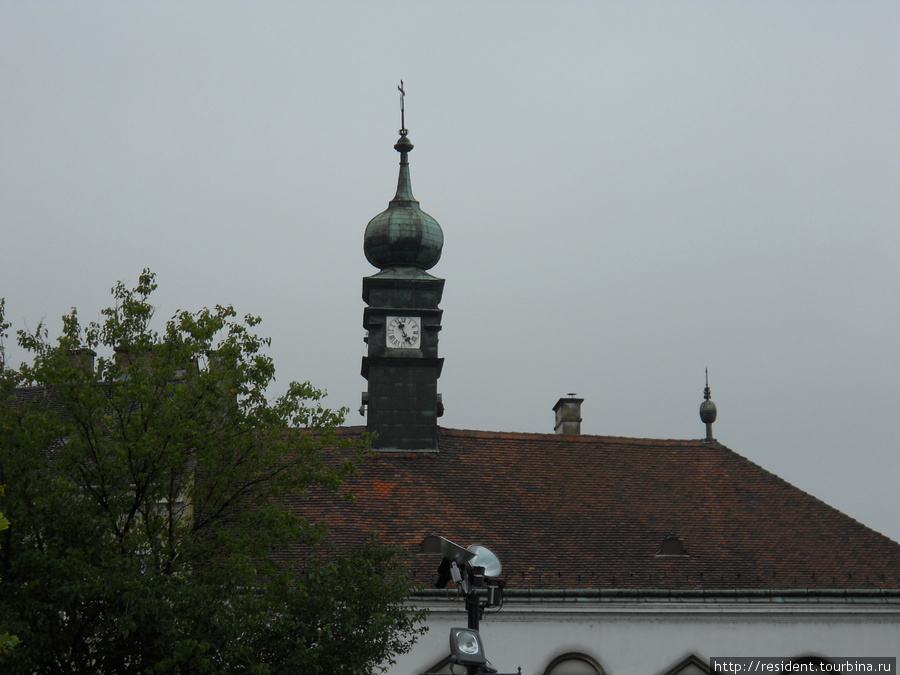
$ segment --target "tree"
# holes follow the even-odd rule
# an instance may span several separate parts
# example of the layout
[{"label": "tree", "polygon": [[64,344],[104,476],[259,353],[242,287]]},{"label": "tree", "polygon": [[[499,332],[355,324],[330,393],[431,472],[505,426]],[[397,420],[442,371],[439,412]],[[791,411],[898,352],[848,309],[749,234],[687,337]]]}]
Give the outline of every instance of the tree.
[{"label": "tree", "polygon": [[[7,632],[0,634],[0,656],[7,653],[20,642],[19,641],[18,637]],[[0,532],[7,529],[9,526],[9,522],[4,515],[0,512]],[[4,492],[4,486],[0,485],[0,496],[2,496]]]},{"label": "tree", "polygon": [[321,405],[322,392],[307,384],[290,383],[286,394],[270,401],[266,394],[275,374],[273,361],[263,352],[270,342],[253,332],[260,319],[249,315],[240,320],[231,306],[176,313],[160,334],[152,328],[155,275],[145,269],[133,290],[120,283],[113,288],[114,306],[101,311],[101,320],[82,326],[74,309],[63,320],[62,334],[52,343],[43,323],[32,332],[18,331],[18,344],[29,353],[31,362],[11,369],[0,346],[0,483],[8,486],[0,508],[12,520],[0,547],[0,626],[17,634],[22,641],[3,661],[4,673],[358,673],[374,671],[411,647],[421,630],[421,615],[406,609],[410,581],[398,551],[372,541],[346,554],[327,549],[324,524],[307,521],[285,502],[321,489],[338,492],[366,451],[365,440],[338,434],[345,410],[331,411]]},{"label": "tree", "polygon": [[[0,370],[2,370],[3,364],[2,354],[3,348],[3,338],[6,334],[9,325],[5,320],[5,300],[0,299]],[[19,640],[17,636],[11,635],[8,631],[0,634],[0,657],[18,644]],[[9,520],[0,512],[0,532],[9,528]],[[5,494],[5,486],[0,483],[0,498]]]}]

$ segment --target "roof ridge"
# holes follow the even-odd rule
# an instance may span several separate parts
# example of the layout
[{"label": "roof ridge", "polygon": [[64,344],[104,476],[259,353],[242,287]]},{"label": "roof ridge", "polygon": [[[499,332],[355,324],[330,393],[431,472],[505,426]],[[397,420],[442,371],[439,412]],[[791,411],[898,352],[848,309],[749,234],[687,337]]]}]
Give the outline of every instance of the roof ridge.
[{"label": "roof ridge", "polygon": [[568,443],[575,442],[594,442],[601,439],[607,439],[611,441],[635,444],[675,444],[685,446],[707,447],[718,443],[710,444],[698,439],[692,439],[636,437],[595,434],[564,435],[551,432],[531,432],[480,430],[459,428],[439,427],[439,434],[455,437],[471,437],[478,438],[501,437],[513,439],[518,438],[531,438],[551,440]]}]

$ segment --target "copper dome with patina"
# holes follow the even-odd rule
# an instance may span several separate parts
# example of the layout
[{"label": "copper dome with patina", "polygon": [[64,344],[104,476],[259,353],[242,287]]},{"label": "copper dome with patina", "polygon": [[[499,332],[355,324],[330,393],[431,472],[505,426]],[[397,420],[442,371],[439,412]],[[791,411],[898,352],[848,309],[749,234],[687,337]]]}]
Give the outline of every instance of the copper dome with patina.
[{"label": "copper dome with patina", "polygon": [[437,221],[421,209],[411,190],[408,154],[414,147],[403,128],[400,138],[393,147],[401,154],[400,167],[397,190],[387,209],[370,220],[366,228],[364,240],[364,250],[367,260],[373,265],[381,269],[396,267],[412,267],[424,270],[432,268],[440,259],[443,243],[443,232]]}]

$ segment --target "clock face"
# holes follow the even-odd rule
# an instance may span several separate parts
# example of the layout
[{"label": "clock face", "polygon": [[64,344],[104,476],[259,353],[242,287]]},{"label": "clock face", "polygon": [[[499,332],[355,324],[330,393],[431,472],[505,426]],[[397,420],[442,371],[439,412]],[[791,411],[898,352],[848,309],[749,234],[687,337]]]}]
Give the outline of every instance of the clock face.
[{"label": "clock face", "polygon": [[388,316],[386,323],[386,346],[390,349],[419,349],[421,345],[420,318],[416,317],[410,317]]}]

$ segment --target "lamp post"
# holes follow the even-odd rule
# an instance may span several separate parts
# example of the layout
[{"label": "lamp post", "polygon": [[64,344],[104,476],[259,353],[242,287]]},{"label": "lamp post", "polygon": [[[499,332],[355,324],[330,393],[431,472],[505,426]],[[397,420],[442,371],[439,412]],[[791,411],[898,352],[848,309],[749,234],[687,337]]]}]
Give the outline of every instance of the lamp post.
[{"label": "lamp post", "polygon": [[[466,666],[467,675],[500,674],[486,659],[479,629],[481,614],[486,607],[499,607],[502,603],[502,593],[506,583],[496,578],[503,568],[496,555],[485,546],[473,545],[467,549],[441,537],[430,535],[420,545],[419,554],[440,554],[442,559],[437,571],[434,584],[436,588],[444,588],[450,580],[454,580],[464,597],[467,614],[467,628],[451,628],[450,638],[451,660],[455,663]],[[479,597],[478,588],[486,588],[486,598],[483,604]]]}]

